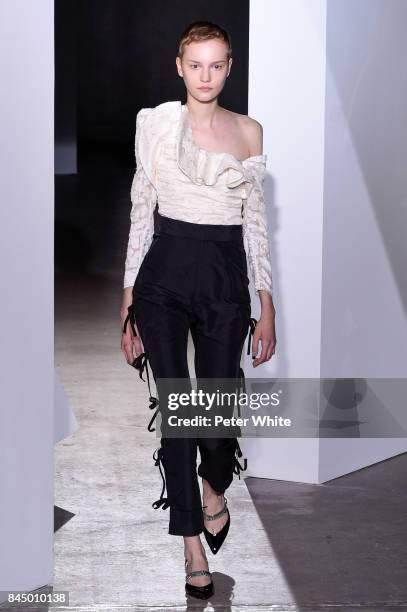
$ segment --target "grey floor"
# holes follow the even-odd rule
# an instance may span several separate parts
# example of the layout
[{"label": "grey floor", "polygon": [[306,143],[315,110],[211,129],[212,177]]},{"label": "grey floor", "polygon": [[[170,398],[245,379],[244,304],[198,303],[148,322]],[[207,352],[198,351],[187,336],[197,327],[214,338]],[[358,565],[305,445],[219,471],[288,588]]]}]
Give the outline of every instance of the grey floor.
[{"label": "grey floor", "polygon": [[55,499],[60,525],[55,534],[55,590],[67,590],[70,594],[70,610],[104,611],[172,610],[316,611],[320,610],[357,611],[407,610],[407,586],[406,533],[407,501],[406,482],[407,454],[401,455],[320,486],[254,478],[235,479],[228,492],[231,520],[230,533],[218,556],[207,551],[217,595],[208,603],[185,599],[182,538],[167,535],[169,510],[154,510],[150,505],[161,493],[161,479],[151,457],[160,442],[146,427],[149,419],[147,385],[125,361],[120,349],[121,331],[120,327],[121,277],[64,274],[56,278],[56,336],[55,359],[57,369],[79,423],[78,431],[55,447]]}]

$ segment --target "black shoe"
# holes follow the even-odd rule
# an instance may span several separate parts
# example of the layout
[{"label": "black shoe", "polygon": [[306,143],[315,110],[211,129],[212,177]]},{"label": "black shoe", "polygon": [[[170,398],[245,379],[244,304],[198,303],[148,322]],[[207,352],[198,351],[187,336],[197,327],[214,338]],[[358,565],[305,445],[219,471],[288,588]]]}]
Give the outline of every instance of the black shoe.
[{"label": "black shoe", "polygon": [[[228,513],[228,517],[227,521],[220,531],[215,534],[209,532],[207,528],[204,525],[203,531],[207,542],[213,554],[217,553],[221,547],[228,533],[230,525],[230,515],[229,511],[227,507],[227,501],[226,496],[224,499],[225,503],[223,509],[216,513],[212,515],[207,514],[203,509],[204,520],[213,520],[217,519],[221,516],[226,512]],[[206,508],[208,506],[202,506],[202,508]]]},{"label": "black shoe", "polygon": [[[207,570],[199,570],[188,572],[188,561],[189,560],[185,559],[185,567],[186,575],[185,592],[189,595],[201,599],[206,599],[210,597],[214,594],[214,585],[212,579],[211,573]],[[187,580],[190,577],[197,576],[199,575],[207,575],[211,578],[211,582],[206,585],[199,586],[188,583]]]}]

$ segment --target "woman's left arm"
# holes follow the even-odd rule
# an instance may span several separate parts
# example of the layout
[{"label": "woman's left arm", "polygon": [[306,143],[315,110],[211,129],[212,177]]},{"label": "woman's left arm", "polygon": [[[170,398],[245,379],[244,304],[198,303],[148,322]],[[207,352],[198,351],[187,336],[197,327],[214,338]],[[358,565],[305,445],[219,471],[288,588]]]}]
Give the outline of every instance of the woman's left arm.
[{"label": "woman's left arm", "polygon": [[[275,309],[273,301],[273,292],[272,269],[268,235],[268,228],[266,206],[264,191],[264,182],[266,170],[266,157],[262,152],[262,126],[256,122],[257,129],[252,130],[251,157],[246,165],[250,181],[248,186],[249,191],[243,203],[243,231],[248,262],[256,291],[261,303],[261,315],[254,332],[252,346],[253,365],[254,367],[270,359],[275,352],[276,343],[275,322]],[[257,357],[259,339],[261,343],[261,355]]]}]

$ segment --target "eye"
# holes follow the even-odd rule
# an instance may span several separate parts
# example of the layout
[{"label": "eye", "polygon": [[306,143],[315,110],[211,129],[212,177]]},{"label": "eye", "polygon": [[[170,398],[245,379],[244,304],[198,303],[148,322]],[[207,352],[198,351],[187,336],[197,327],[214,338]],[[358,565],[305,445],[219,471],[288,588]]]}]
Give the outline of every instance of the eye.
[{"label": "eye", "polygon": [[190,64],[190,67],[193,68],[197,67],[197,64]]},{"label": "eye", "polygon": [[214,66],[216,70],[221,69],[223,68],[223,64],[218,64],[214,65]]}]

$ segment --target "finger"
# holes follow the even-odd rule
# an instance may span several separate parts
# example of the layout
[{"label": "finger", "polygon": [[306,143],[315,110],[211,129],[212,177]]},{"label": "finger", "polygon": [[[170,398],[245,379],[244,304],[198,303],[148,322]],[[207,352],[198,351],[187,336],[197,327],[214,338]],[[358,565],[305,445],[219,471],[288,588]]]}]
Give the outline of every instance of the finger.
[{"label": "finger", "polygon": [[261,339],[261,353],[259,357],[254,360],[253,365],[258,365],[266,361],[267,351],[268,345],[268,341]]},{"label": "finger", "polygon": [[257,363],[258,365],[265,362],[266,361],[267,353],[262,351],[257,361]]},{"label": "finger", "polygon": [[267,356],[267,360],[270,360],[275,351],[275,344],[272,342],[271,342],[268,349]]},{"label": "finger", "polygon": [[137,357],[143,353],[144,352],[144,348],[142,344],[141,340],[139,336],[138,335],[135,339],[134,337],[134,349]]},{"label": "finger", "polygon": [[259,336],[255,334],[254,336],[253,334],[252,345],[252,349],[251,351],[252,357],[256,357],[256,356],[258,352],[258,348]]},{"label": "finger", "polygon": [[135,358],[141,355],[140,347],[140,343],[137,335],[133,338],[132,345],[132,349],[134,357]]},{"label": "finger", "polygon": [[121,341],[120,347],[122,352],[126,359],[126,360],[128,359],[127,348],[127,344],[125,335],[123,335]]},{"label": "finger", "polygon": [[124,350],[126,359],[129,364],[132,364],[133,360],[134,360],[132,348],[132,344],[131,342],[129,343],[125,342],[124,345]]},{"label": "finger", "polygon": [[273,352],[273,342],[272,338],[268,339],[265,339],[263,343],[263,347],[259,363],[263,363],[268,361],[271,357]]},{"label": "finger", "polygon": [[275,354],[277,341],[276,341],[275,337],[272,341],[271,345],[270,349],[271,347],[271,353],[272,355]]}]

